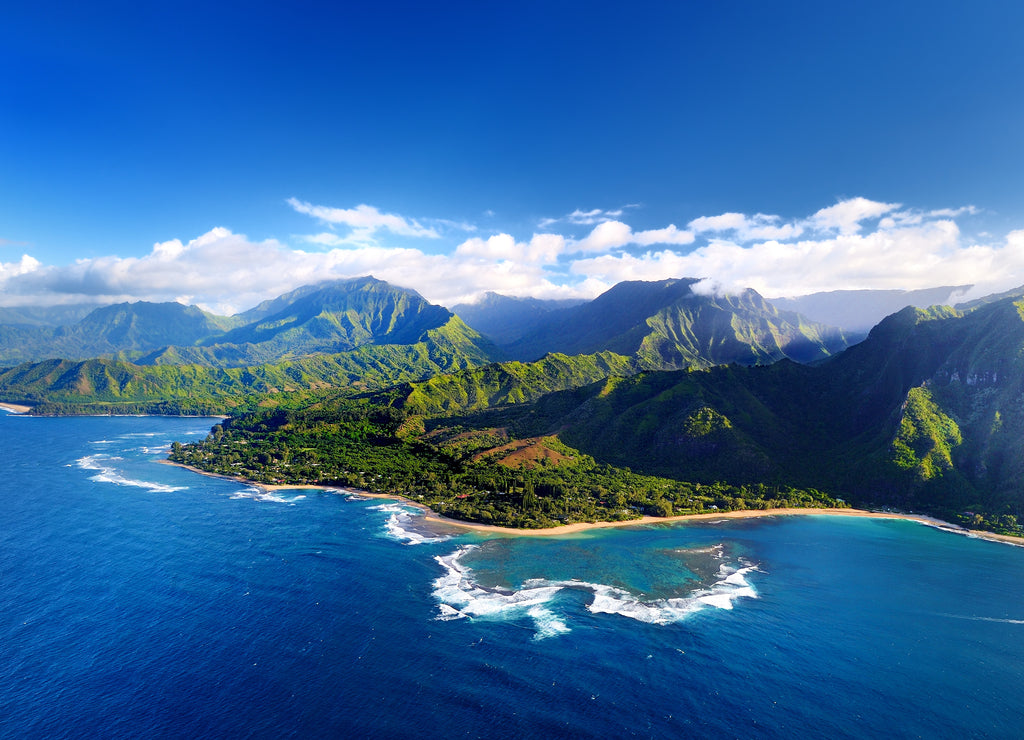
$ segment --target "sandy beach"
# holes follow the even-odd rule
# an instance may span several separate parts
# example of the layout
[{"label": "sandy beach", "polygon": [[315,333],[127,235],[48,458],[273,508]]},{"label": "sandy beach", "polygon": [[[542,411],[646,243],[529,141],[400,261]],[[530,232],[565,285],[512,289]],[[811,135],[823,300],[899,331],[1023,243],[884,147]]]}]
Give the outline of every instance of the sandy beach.
[{"label": "sandy beach", "polygon": [[850,508],[784,508],[711,512],[664,517],[645,516],[640,518],[621,521],[582,522],[541,529],[523,529],[468,522],[439,515],[426,505],[397,494],[373,493],[349,487],[309,484],[267,484],[234,477],[214,474],[183,464],[166,461],[167,464],[179,466],[200,474],[226,479],[254,486],[266,491],[295,490],[327,490],[348,492],[361,497],[401,501],[425,512],[425,522],[485,534],[533,537],[564,536],[596,529],[693,521],[712,521],[779,516],[797,516],[818,515],[910,520],[952,533],[1023,547],[1024,539],[981,530],[969,530],[958,525],[927,515],[882,511],[872,511]]},{"label": "sandy beach", "polygon": [[[927,515],[845,508],[790,508],[729,511],[661,517],[646,516],[636,519],[616,521],[583,522],[542,529],[523,529],[468,522],[439,515],[426,505],[396,494],[379,494],[352,488],[309,484],[288,485],[267,484],[243,481],[268,491],[300,489],[341,490],[363,497],[398,500],[424,511],[426,522],[484,534],[533,537],[562,536],[596,529],[693,521],[712,521],[779,516],[797,516],[818,515],[910,520],[956,534],[1024,547],[1024,538],[978,530],[969,530],[958,525]],[[186,466],[198,473],[207,474],[200,470]]]},{"label": "sandy beach", "polygon": [[26,413],[31,410],[31,407],[22,405],[14,404],[6,402],[0,402],[0,409],[6,410],[12,413]]}]

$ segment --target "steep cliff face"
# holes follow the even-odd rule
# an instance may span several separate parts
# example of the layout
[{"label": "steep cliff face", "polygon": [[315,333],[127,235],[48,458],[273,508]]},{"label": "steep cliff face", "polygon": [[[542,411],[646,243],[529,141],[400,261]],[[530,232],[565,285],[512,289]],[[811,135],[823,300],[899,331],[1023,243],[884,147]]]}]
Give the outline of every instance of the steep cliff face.
[{"label": "steep cliff face", "polygon": [[841,332],[809,321],[792,312],[779,311],[751,289],[732,295],[717,295],[694,291],[697,279],[687,278],[650,282],[622,282],[587,304],[547,313],[530,332],[502,348],[519,360],[534,360],[547,353],[586,354],[607,351],[635,357],[648,369],[669,369],[707,367],[719,364],[766,364],[785,358],[803,362],[818,361],[848,346]]}]

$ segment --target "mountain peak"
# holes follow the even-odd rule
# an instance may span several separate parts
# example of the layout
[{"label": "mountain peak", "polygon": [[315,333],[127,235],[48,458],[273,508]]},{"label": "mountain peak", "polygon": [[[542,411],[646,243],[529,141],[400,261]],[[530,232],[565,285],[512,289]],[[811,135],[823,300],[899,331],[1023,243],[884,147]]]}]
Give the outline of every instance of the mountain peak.
[{"label": "mountain peak", "polygon": [[738,294],[706,295],[692,290],[699,278],[677,278],[657,281],[627,281],[616,285],[589,303],[553,313],[533,331],[505,348],[518,359],[531,360],[551,352],[586,354],[607,350],[629,356],[636,355],[647,367],[667,369],[699,367],[736,362],[743,364],[759,364],[787,357],[801,361],[821,359],[846,346],[846,341],[838,331],[803,320],[795,314],[778,312],[755,291],[748,289]]}]

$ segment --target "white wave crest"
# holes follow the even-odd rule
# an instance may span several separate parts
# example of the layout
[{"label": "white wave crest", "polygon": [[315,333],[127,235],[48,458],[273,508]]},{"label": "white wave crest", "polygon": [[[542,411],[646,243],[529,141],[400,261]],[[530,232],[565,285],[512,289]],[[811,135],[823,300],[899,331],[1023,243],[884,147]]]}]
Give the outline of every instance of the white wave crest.
[{"label": "white wave crest", "polygon": [[538,638],[570,632],[569,626],[547,606],[562,589],[588,590],[594,597],[586,609],[595,614],[615,614],[649,624],[663,625],[678,622],[706,607],[732,610],[734,601],[741,598],[757,598],[756,592],[746,578],[747,574],[758,569],[755,565],[733,568],[723,564],[720,568],[717,582],[683,597],[647,600],[618,587],[575,580],[561,581],[535,579],[527,580],[519,590],[509,590],[483,587],[473,579],[472,571],[459,561],[477,546],[467,545],[445,556],[435,558],[446,573],[434,581],[434,595],[440,604],[437,619],[443,621],[467,617],[512,618],[525,613],[535,620]]},{"label": "white wave crest", "polygon": [[75,462],[80,469],[97,471],[97,473],[89,478],[94,481],[141,488],[155,492],[168,493],[187,489],[187,486],[174,486],[148,481],[127,478],[113,466],[108,464],[123,458],[101,455],[92,455],[81,458]]},{"label": "white wave crest", "polygon": [[528,587],[515,591],[483,588],[472,580],[471,571],[459,562],[461,557],[477,547],[473,545],[467,545],[448,555],[435,557],[447,572],[434,581],[434,595],[440,602],[438,620],[444,621],[469,617],[513,617],[525,614],[533,618],[537,628],[538,639],[568,632],[569,628],[562,619],[558,617],[545,606],[562,587],[551,585]]},{"label": "white wave crest", "polygon": [[278,503],[293,504],[297,501],[307,498],[304,494],[288,498],[280,495],[276,492],[267,490],[254,486],[250,486],[233,493],[230,498],[235,499],[250,499],[258,501]]},{"label": "white wave crest", "polygon": [[409,545],[415,545],[442,542],[448,540],[450,536],[424,534],[415,530],[416,519],[420,518],[424,515],[420,510],[411,508],[401,503],[388,503],[370,507],[369,510],[380,511],[390,514],[385,526],[388,536]]},{"label": "white wave crest", "polygon": [[1001,618],[969,615],[943,614],[941,616],[957,619],[1007,624],[1024,625],[1024,619]]}]

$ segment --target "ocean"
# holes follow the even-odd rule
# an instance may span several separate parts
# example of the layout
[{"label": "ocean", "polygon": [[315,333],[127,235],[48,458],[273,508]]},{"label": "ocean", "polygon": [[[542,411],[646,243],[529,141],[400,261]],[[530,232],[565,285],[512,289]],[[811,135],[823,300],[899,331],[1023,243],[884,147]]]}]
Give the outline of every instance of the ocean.
[{"label": "ocean", "polygon": [[432,530],[411,506],[340,491],[296,490],[268,492],[161,463],[172,442],[201,439],[215,420],[191,418],[30,418],[0,412],[0,738],[622,737],[659,738],[1022,737],[1024,731],[1024,550],[899,520],[801,516],[603,529],[552,538],[494,536]]}]

